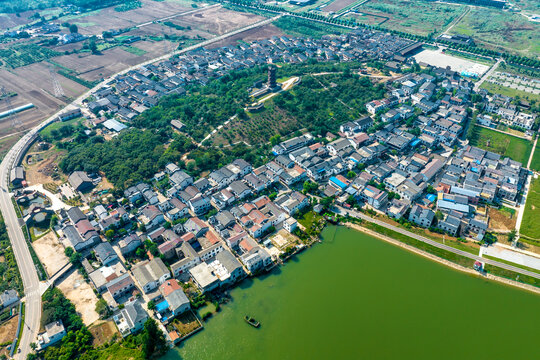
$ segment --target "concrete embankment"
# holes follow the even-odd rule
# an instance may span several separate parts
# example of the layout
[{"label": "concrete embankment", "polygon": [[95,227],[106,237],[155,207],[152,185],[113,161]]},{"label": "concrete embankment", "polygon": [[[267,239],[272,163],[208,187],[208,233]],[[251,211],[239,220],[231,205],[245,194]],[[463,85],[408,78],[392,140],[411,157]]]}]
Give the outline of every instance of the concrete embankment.
[{"label": "concrete embankment", "polygon": [[364,233],[405,249],[409,251],[420,255],[447,266],[462,272],[496,281],[507,285],[514,286],[540,295],[540,288],[525,284],[512,280],[489,274],[481,275],[476,271],[441,258],[432,254],[409,245],[369,229],[363,227],[357,224],[349,223],[344,223],[345,226]]}]

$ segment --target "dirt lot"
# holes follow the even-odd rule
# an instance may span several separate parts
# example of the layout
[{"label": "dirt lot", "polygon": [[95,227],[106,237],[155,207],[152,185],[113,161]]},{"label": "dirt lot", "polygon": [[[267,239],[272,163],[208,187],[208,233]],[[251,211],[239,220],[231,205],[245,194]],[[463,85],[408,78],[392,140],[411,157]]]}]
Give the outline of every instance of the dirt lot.
[{"label": "dirt lot", "polygon": [[38,256],[49,276],[51,276],[63,267],[69,260],[64,254],[64,247],[60,243],[53,231],[51,231],[39,239],[33,242],[33,246]]},{"label": "dirt lot", "polygon": [[515,214],[511,215],[510,213],[497,210],[498,209],[489,208],[488,212],[489,216],[489,227],[494,230],[509,231],[515,229],[516,222],[516,218]]},{"label": "dirt lot", "polygon": [[75,306],[77,311],[81,316],[84,324],[88,326],[98,320],[99,316],[95,310],[95,307],[98,300],[91,287],[88,283],[87,284],[77,270],[72,273],[57,286],[64,294]]},{"label": "dirt lot", "polygon": [[248,13],[238,12],[222,8],[223,7],[217,7],[169,20],[174,23],[185,27],[189,26],[194,29],[199,29],[214,34],[220,35],[236,29],[265,19],[264,17],[257,15]]},{"label": "dirt lot", "polygon": [[16,334],[17,327],[18,321],[18,316],[15,316],[9,320],[1,326],[0,327],[0,343],[5,343],[13,340]]},{"label": "dirt lot", "polygon": [[49,150],[41,153],[36,154],[36,153],[30,154],[35,158],[43,159],[29,166],[26,161],[24,163],[26,171],[26,178],[28,185],[46,184],[49,183],[61,184],[63,182],[60,180],[54,180],[51,176],[53,173],[53,169],[57,166],[58,158],[62,154],[54,149]]},{"label": "dirt lot", "polygon": [[114,334],[120,335],[113,321],[99,321],[93,324],[89,329],[93,336],[93,340],[92,345],[95,348],[111,340]]}]

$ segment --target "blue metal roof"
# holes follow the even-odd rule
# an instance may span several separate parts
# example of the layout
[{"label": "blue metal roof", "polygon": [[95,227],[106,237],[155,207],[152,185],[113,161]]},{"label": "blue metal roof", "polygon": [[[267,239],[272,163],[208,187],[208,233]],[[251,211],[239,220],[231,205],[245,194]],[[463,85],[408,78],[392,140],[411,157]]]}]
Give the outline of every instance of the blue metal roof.
[{"label": "blue metal roof", "polygon": [[335,177],[331,177],[330,180],[332,182],[340,187],[340,188],[344,189],[348,186],[347,185]]}]

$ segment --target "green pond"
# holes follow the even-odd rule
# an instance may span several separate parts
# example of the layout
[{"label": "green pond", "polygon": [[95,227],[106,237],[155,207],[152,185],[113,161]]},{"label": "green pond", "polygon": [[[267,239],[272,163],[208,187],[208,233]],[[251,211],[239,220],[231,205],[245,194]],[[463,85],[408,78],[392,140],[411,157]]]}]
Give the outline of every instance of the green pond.
[{"label": "green pond", "polygon": [[[233,300],[205,324],[205,329],[187,340],[165,356],[166,360],[193,359],[403,359],[540,359],[540,296],[456,271],[359,232],[342,227],[328,227],[323,234],[323,242],[304,252],[270,274],[253,280],[247,280],[230,292]],[[243,317],[247,313],[261,322],[261,328],[256,330],[244,322]]]}]

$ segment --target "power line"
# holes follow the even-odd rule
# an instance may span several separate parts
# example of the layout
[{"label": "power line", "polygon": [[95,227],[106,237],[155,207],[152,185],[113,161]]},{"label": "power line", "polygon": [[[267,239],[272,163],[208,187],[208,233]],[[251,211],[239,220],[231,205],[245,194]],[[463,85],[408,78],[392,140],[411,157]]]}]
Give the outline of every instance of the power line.
[{"label": "power line", "polygon": [[65,94],[63,89],[56,75],[56,73],[52,64],[50,62],[49,65],[49,70],[51,77],[51,78],[53,84],[53,88],[54,96],[58,98],[65,96]]}]

